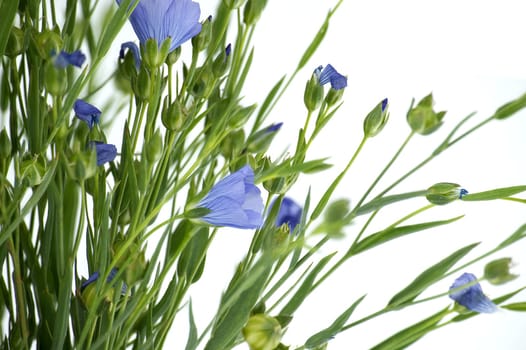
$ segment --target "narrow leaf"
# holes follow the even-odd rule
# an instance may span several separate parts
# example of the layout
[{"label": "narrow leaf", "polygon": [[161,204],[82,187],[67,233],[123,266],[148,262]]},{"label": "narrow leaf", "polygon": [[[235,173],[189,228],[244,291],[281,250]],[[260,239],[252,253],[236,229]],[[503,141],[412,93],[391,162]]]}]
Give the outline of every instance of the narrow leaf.
[{"label": "narrow leaf", "polygon": [[444,274],[475,247],[480,243],[475,243],[464,247],[456,251],[444,259],[424,271],[406,287],[399,292],[389,301],[388,306],[396,306],[406,304],[412,301],[426,289],[433,284],[443,278]]},{"label": "narrow leaf", "polygon": [[350,249],[350,254],[354,255],[382,244],[386,242],[409,234],[425,230],[439,226],[449,224],[462,218],[463,215],[451,219],[438,221],[428,222],[419,224],[397,227],[387,229],[373,234],[365,238]]},{"label": "narrow leaf", "polygon": [[515,232],[500,244],[497,248],[503,248],[510,245],[523,238],[526,237],[526,224],[523,224],[522,226],[518,228]]},{"label": "narrow leaf", "polygon": [[185,350],[194,350],[197,348],[198,342],[197,328],[196,326],[194,317],[192,309],[192,303],[190,300],[189,305],[189,327],[187,344],[186,345]]},{"label": "narrow leaf", "polygon": [[476,193],[464,195],[462,198],[463,201],[482,201],[500,199],[507,197],[526,191],[526,185],[519,186],[515,186],[502,188]]},{"label": "narrow leaf", "polygon": [[501,306],[502,308],[513,311],[520,311],[522,312],[526,311],[526,302],[516,302],[518,303],[513,303]]},{"label": "narrow leaf", "polygon": [[387,196],[371,200],[371,201],[359,207],[356,211],[356,215],[362,215],[379,209],[390,204],[409,199],[417,197],[423,196],[428,192],[424,190],[422,191],[417,191]]},{"label": "narrow leaf", "polygon": [[357,300],[347,309],[327,328],[319,332],[312,336],[306,341],[305,346],[307,348],[314,348],[322,345],[326,343],[333,338],[336,334],[340,332],[342,327],[343,327],[355,309],[361,302],[365,298],[365,294]]},{"label": "narrow leaf", "polygon": [[5,50],[9,37],[12,25],[19,5],[19,0],[5,0],[1,2],[0,10],[2,14],[2,24],[0,27],[0,58],[4,55]]}]

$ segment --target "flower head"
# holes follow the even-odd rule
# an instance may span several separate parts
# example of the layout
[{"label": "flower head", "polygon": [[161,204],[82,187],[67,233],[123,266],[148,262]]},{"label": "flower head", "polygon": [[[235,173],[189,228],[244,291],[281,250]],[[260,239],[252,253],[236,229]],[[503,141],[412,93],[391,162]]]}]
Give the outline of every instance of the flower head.
[{"label": "flower head", "polygon": [[278,227],[284,224],[288,225],[290,229],[290,232],[293,232],[295,227],[299,224],[302,214],[302,207],[290,198],[288,197],[284,197],[281,203],[278,214],[276,218],[276,222],[275,223]]},{"label": "flower head", "polygon": [[56,68],[62,68],[60,69],[66,68],[69,64],[80,68],[85,61],[87,57],[79,50],[75,51],[71,53],[68,53],[62,50],[58,55],[54,52],[52,52],[53,59],[53,63]]},{"label": "flower head", "polygon": [[341,74],[337,72],[332,65],[329,64],[324,68],[320,65],[314,72],[318,79],[318,83],[322,86],[330,82],[331,86],[334,90],[339,90],[345,88],[347,85],[347,78]]},{"label": "flower head", "polygon": [[113,161],[115,158],[117,154],[117,150],[115,145],[111,144],[107,144],[99,141],[92,141],[91,143],[92,147],[95,147],[97,159],[97,164],[98,166],[102,165],[107,162]]},{"label": "flower head", "polygon": [[81,120],[85,121],[90,129],[92,128],[94,124],[99,124],[99,118],[101,114],[100,110],[94,106],[80,99],[76,99],[74,106],[74,110],[77,117]]},{"label": "flower head", "polygon": [[[90,275],[88,279],[81,284],[80,291],[84,291],[86,287],[87,287],[91,284],[97,281],[100,276],[99,272],[97,271]],[[118,271],[116,268],[113,268],[108,276],[106,280],[107,283],[111,282],[115,277]],[[121,291],[123,295],[124,294],[125,294],[127,290],[127,286],[126,283],[123,283]]]},{"label": "flower head", "polygon": [[[198,34],[201,30],[201,23],[199,23],[200,9],[199,4],[190,0],[139,0],[129,19],[136,34],[143,46],[149,38],[156,40],[159,46],[167,39],[171,38],[170,51],[172,51],[188,40]],[[120,5],[122,0],[116,1]]]},{"label": "flower head", "polygon": [[[472,311],[483,313],[491,313],[497,311],[497,306],[484,294],[480,285],[478,282],[473,284],[472,283],[477,281],[477,279],[472,273],[464,273],[454,281],[450,288],[450,298],[454,300],[461,305]],[[472,284],[464,288],[461,287],[468,284]]]},{"label": "flower head", "polygon": [[214,185],[207,195],[199,202],[198,207],[207,208],[210,212],[200,218],[210,224],[220,226],[226,226],[245,229],[252,229],[260,227],[262,223],[262,217],[263,203],[259,188],[254,185],[254,173],[251,167],[247,165],[224,178]]}]

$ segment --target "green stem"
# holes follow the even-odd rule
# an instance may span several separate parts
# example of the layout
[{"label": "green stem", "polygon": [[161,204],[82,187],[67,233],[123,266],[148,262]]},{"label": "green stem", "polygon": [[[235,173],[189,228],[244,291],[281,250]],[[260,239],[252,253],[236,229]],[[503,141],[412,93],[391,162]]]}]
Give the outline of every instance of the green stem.
[{"label": "green stem", "polygon": [[24,294],[25,294],[23,284],[20,263],[18,256],[18,252],[15,248],[12,236],[7,240],[7,247],[10,254],[12,258],[14,270],[14,280],[16,299],[18,319],[18,323],[20,327],[21,335],[21,339],[23,340],[25,349],[29,348],[27,343],[29,335],[28,322],[25,309],[26,305]]}]

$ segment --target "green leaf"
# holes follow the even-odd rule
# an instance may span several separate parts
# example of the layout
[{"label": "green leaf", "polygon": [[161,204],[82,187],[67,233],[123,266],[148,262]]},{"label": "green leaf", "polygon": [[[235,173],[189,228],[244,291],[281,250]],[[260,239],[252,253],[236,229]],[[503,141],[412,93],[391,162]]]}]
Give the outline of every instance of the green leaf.
[{"label": "green leaf", "polygon": [[177,269],[178,275],[193,283],[197,282],[200,278],[203,272],[205,263],[206,253],[208,245],[208,227],[201,227],[192,237],[182,252],[177,265]]},{"label": "green leaf", "polygon": [[515,186],[502,188],[476,193],[464,195],[462,198],[463,201],[483,201],[490,200],[501,199],[526,191],[526,185],[519,186]]},{"label": "green leaf", "polygon": [[501,306],[502,308],[513,311],[519,311],[523,312],[526,311],[526,302],[516,302],[518,303],[513,303]]},{"label": "green leaf", "polygon": [[313,285],[317,276],[325,266],[336,253],[335,252],[328,255],[321,259],[313,269],[306,277],[302,284],[288,302],[279,313],[281,315],[293,315],[294,313],[308,295],[311,293]]},{"label": "green leaf", "polygon": [[415,342],[429,332],[435,329],[437,325],[449,312],[449,308],[446,308],[425,319],[416,323],[411,326],[404,329],[371,348],[371,350],[398,350],[406,347]]},{"label": "green leaf", "polygon": [[331,167],[332,165],[324,162],[327,158],[323,158],[296,164],[292,164],[293,159],[289,159],[278,165],[274,167],[272,167],[268,170],[261,173],[258,179],[256,179],[256,182],[263,182],[274,178],[281,177],[285,177],[293,175],[300,173],[312,173],[322,171],[327,169]]},{"label": "green leaf", "polygon": [[526,224],[523,224],[522,226],[518,228],[515,232],[501,243],[496,249],[500,249],[510,245],[523,238],[526,237]]},{"label": "green leaf", "polygon": [[50,183],[54,176],[58,160],[54,160],[49,167],[47,171],[40,184],[37,188],[33,193],[31,197],[21,211],[5,230],[0,233],[0,246],[2,246],[12,233],[20,224],[24,218],[38,203],[43,194],[45,193]]},{"label": "green leaf", "polygon": [[426,189],[421,191],[417,191],[387,196],[371,200],[371,201],[359,207],[356,211],[356,215],[362,215],[379,209],[390,204],[409,199],[423,196],[427,193]]},{"label": "green leaf", "polygon": [[276,96],[280,89],[286,76],[283,76],[274,86],[270,91],[263,102],[258,112],[252,131],[253,132],[259,128],[264,120],[269,111],[272,104],[275,100]]},{"label": "green leaf", "polygon": [[347,309],[327,328],[315,334],[308,339],[305,344],[305,348],[314,348],[322,345],[326,343],[334,337],[338,333],[339,333],[355,309],[365,297],[365,295],[357,300]]},{"label": "green leaf", "polygon": [[444,259],[424,271],[406,287],[396,294],[388,303],[388,307],[396,306],[400,306],[411,302],[426,289],[437,281],[441,280],[446,272],[475,247],[480,243],[475,243],[464,247],[456,251]]},{"label": "green leaf", "polygon": [[388,241],[413,233],[425,230],[439,226],[448,224],[460,219],[464,216],[462,215],[451,219],[438,221],[437,221],[405,226],[389,228],[386,229],[373,234],[363,239],[350,249],[350,254],[354,255],[382,244]]},{"label": "green leaf", "polygon": [[332,16],[332,12],[329,12],[320,28],[318,29],[317,33],[305,51],[300,60],[296,69],[298,71],[305,66],[317,49],[323,40],[327,32],[329,24],[330,17]]},{"label": "green leaf", "polygon": [[197,329],[192,309],[192,304],[191,299],[188,306],[189,312],[189,327],[187,344],[186,345],[185,350],[193,350],[197,348],[198,342]]},{"label": "green leaf", "polygon": [[3,0],[0,6],[0,13],[2,13],[2,25],[0,25],[0,58],[4,55],[5,50],[9,37],[11,29],[19,4],[19,0]]}]

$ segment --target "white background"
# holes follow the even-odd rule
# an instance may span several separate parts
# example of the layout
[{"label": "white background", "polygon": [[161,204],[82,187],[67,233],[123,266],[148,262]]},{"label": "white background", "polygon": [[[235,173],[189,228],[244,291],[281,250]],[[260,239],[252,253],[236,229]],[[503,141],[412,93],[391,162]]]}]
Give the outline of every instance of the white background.
[{"label": "white background", "polygon": [[[271,116],[269,122],[285,122],[271,151],[276,157],[286,146],[293,150],[297,131],[304,121],[303,92],[304,84],[316,66],[330,63],[348,79],[344,106],[314,145],[310,160],[328,155],[334,167],[322,175],[303,176],[289,194],[301,203],[310,186],[314,199],[319,198],[329,183],[345,165],[361,140],[363,116],[384,97],[389,97],[391,118],[383,132],[369,142],[337,192],[337,197],[346,197],[355,202],[410,132],[404,117],[412,97],[419,99],[433,91],[437,110],[447,110],[444,127],[430,137],[417,136],[376,190],[381,190],[429,154],[459,120],[474,110],[478,112],[471,125],[489,116],[498,106],[526,92],[526,54],[524,43],[526,3],[519,1],[354,1],[346,0],[333,18],[325,41]],[[482,203],[455,203],[418,218],[414,222],[449,218],[458,215],[467,214],[461,222],[389,243],[352,260],[313,294],[296,314],[284,339],[285,344],[299,345],[308,337],[326,326],[361,295],[368,294],[351,319],[355,320],[383,307],[392,295],[405,286],[419,273],[461,246],[480,241],[481,245],[472,252],[471,258],[492,248],[524,222],[525,206],[517,203],[499,201]],[[411,177],[392,193],[397,193],[426,188],[439,181],[457,182],[472,192],[525,183],[524,148],[525,113],[521,113],[508,120],[492,122],[474,135],[456,145],[420,173]],[[282,75],[291,72],[335,1],[289,0],[269,2],[254,38],[256,45],[254,65],[248,80],[245,103],[260,102],[267,92]],[[482,315],[463,323],[447,327],[429,334],[410,349],[523,349],[526,342],[526,315],[504,311],[489,315]],[[210,291],[226,284],[235,264],[249,245],[251,231],[225,231],[218,235],[209,255],[203,281],[197,284],[193,297],[197,321],[206,322],[218,299]],[[339,335],[329,344],[329,349],[368,349],[386,337],[450,304],[450,300],[445,297],[428,304],[384,316]],[[381,229],[400,217],[425,204],[425,200],[415,200],[386,211],[373,228]],[[524,242],[494,257],[512,256],[518,264],[514,272],[525,274]],[[483,282],[482,288],[491,297],[496,297],[524,285],[526,280],[523,278],[498,288]],[[347,248],[360,226],[356,225],[348,229],[349,238],[330,244],[319,256]],[[184,345],[183,316],[174,329],[174,342]],[[424,295],[429,296],[446,291],[453,279],[441,283]],[[215,1],[201,1],[202,18],[213,12]],[[486,261],[468,270],[480,276]],[[523,293],[513,300],[525,300]]]},{"label": "white background", "polygon": [[[302,176],[289,195],[301,203],[310,187],[315,204],[330,182],[343,168],[361,140],[363,117],[384,97],[389,97],[391,118],[385,129],[368,143],[342,183],[335,197],[347,197],[355,204],[410,131],[404,118],[412,98],[419,100],[430,92],[434,94],[437,110],[447,110],[443,127],[433,135],[414,137],[407,150],[375,190],[380,191],[427,156],[447,134],[456,123],[472,111],[479,112],[469,126],[491,115],[498,106],[526,92],[526,51],[524,43],[526,4],[522,1],[435,1],[381,0],[359,1],[345,0],[331,22],[325,41],[270,116],[268,122],[284,122],[269,155],[277,157],[286,147],[293,152],[297,131],[304,123],[303,89],[314,68],[329,63],[348,78],[343,107],[313,145],[310,159],[329,156],[334,167],[321,175]],[[315,292],[297,312],[283,340],[284,344],[301,345],[309,336],[327,326],[346,308],[364,294],[369,294],[349,320],[356,320],[382,308],[394,294],[409,283],[419,273],[460,247],[475,242],[482,242],[469,257],[474,257],[492,248],[524,223],[526,207],[517,203],[499,201],[482,203],[454,203],[417,218],[413,222],[443,219],[466,214],[460,222],[389,243],[354,258]],[[437,182],[456,182],[472,192],[526,183],[524,160],[526,117],[524,112],[504,121],[492,122],[474,135],[454,146],[422,171],[407,180],[391,193],[424,189]],[[254,37],[256,45],[254,64],[248,79],[243,102],[247,105],[261,101],[280,77],[291,73],[335,1],[307,0],[269,1]],[[410,349],[523,349],[526,342],[526,314],[503,311],[490,315],[482,315],[463,323],[447,327],[430,334],[414,345]],[[192,289],[193,308],[200,332],[217,308],[221,291],[225,288],[237,263],[248,248],[252,231],[222,229],[211,247],[203,277]],[[340,334],[329,345],[329,349],[368,349],[392,334],[450,304],[449,298],[443,297],[433,302],[384,316]],[[400,217],[426,204],[425,200],[418,199],[384,210],[368,233],[384,228]],[[183,349],[186,341],[187,313],[184,309],[179,315],[165,348]],[[317,257],[322,257],[334,251],[345,251],[355,236],[363,220],[348,228],[346,238],[327,245]],[[514,271],[526,276],[525,241],[494,257],[512,256],[518,264]],[[526,277],[497,288],[483,282],[482,288],[492,298],[526,285]],[[447,291],[454,279],[441,282],[423,295],[429,296]],[[217,0],[203,0],[201,18],[214,14]],[[118,38],[123,41],[136,40],[129,24]],[[480,277],[486,261],[468,270]],[[120,139],[120,128],[118,122],[112,129],[115,139]],[[190,52],[190,43],[183,44],[183,57]],[[526,292],[514,299],[526,300]]]}]

